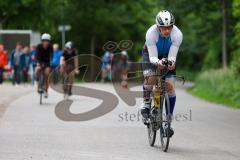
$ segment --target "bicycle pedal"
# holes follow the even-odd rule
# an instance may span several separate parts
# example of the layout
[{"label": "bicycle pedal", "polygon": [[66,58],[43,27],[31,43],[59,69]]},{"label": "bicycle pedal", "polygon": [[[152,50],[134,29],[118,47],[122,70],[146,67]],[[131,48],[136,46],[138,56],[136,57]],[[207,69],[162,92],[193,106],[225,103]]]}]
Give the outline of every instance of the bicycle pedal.
[{"label": "bicycle pedal", "polygon": [[174,134],[174,130],[171,128],[170,128],[166,125],[164,128],[164,137],[170,136],[169,137],[171,138]]}]

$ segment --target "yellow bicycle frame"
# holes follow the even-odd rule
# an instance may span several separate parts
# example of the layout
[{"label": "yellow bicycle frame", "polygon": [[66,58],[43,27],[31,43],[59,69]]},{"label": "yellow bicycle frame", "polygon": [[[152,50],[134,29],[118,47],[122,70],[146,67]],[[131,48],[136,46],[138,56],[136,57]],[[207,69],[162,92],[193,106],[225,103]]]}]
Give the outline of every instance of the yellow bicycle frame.
[{"label": "yellow bicycle frame", "polygon": [[157,86],[155,86],[153,90],[154,105],[154,107],[157,109],[160,105],[160,98],[161,92],[159,87]]}]

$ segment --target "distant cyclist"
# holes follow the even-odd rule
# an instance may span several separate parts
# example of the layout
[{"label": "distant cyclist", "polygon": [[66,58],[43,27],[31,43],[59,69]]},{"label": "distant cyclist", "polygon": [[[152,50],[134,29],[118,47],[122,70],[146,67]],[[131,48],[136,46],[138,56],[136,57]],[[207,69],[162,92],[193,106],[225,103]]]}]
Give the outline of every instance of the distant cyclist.
[{"label": "distant cyclist", "polygon": [[128,74],[128,55],[126,51],[122,51],[118,54],[116,54],[113,56],[112,63],[112,81],[121,83],[122,88],[128,88],[127,76]]},{"label": "distant cyclist", "polygon": [[[78,63],[79,63],[78,60],[77,54],[78,55],[76,48],[74,46],[73,42],[70,41],[65,44],[65,45],[63,53],[61,57],[61,63],[60,61],[61,66],[60,71],[63,75],[63,81],[64,83],[63,88],[64,92],[68,92],[66,94],[69,96],[73,95],[72,94],[72,86],[74,79],[75,74],[79,74]],[[68,84],[65,84],[66,77],[68,80]]]},{"label": "distant cyclist", "polygon": [[100,81],[105,82],[108,77],[110,80],[111,76],[111,66],[112,54],[108,51],[106,51],[102,57],[102,61],[101,72],[101,76],[102,80]]},{"label": "distant cyclist", "polygon": [[[174,25],[175,21],[174,17],[169,11],[163,10],[157,14],[156,19],[156,24],[149,28],[146,34],[146,41],[142,52],[143,60],[143,75],[146,76],[155,74],[157,68],[163,69],[164,67],[163,62],[163,58],[167,58],[171,63],[173,65],[168,66],[169,71],[167,74],[166,82],[167,84],[167,91],[169,96],[170,108],[170,113],[172,116],[175,105],[176,99],[175,88],[174,84],[176,72],[175,66],[177,54],[180,46],[182,42],[183,37],[182,33],[178,27]],[[150,94],[152,93],[153,86],[156,82],[156,77],[153,76],[148,79],[148,84],[144,83],[143,88],[143,104],[141,108],[141,113],[143,117],[143,121],[144,120],[148,119],[151,102]],[[174,134],[173,129],[171,129],[172,133],[170,134],[173,135]]]},{"label": "distant cyclist", "polygon": [[[40,75],[41,71],[42,68],[45,76],[44,80],[44,97],[47,98],[48,96],[48,86],[49,88],[48,80],[49,74],[51,70],[50,65],[51,60],[53,52],[53,47],[51,43],[50,44],[51,38],[50,34],[46,33],[44,33],[41,37],[42,43],[39,44],[36,49],[36,66],[35,71],[37,80],[39,80]],[[38,92],[40,92],[40,88],[38,88]]]}]

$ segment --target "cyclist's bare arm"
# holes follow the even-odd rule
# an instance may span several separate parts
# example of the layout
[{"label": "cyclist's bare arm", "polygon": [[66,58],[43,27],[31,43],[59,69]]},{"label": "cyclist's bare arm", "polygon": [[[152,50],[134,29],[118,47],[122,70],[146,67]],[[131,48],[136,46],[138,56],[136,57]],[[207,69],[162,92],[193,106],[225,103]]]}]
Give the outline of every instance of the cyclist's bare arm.
[{"label": "cyclist's bare arm", "polygon": [[172,62],[172,63],[173,64],[168,67],[175,66],[175,64],[179,48],[182,42],[183,36],[181,31],[177,28],[178,29],[173,30],[171,34],[172,44],[170,48],[168,56],[168,60]]}]

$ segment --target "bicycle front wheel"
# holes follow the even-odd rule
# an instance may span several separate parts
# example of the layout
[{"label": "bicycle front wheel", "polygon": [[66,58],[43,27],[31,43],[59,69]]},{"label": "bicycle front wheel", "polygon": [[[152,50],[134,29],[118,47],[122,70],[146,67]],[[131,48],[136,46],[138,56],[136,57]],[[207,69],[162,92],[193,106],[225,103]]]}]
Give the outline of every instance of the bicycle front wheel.
[{"label": "bicycle front wheel", "polygon": [[[165,95],[161,96],[160,103],[160,112],[161,110],[160,114],[161,118],[160,129],[160,137],[162,149],[165,152],[167,152],[169,145],[170,140],[170,136],[169,132],[171,123],[170,122],[169,115],[166,114],[170,112],[170,107],[168,94],[166,93]],[[164,106],[165,104],[165,108]]]},{"label": "bicycle front wheel", "polygon": [[43,94],[43,90],[44,80],[44,76],[45,75],[41,74],[39,80],[39,85],[38,83],[40,91],[39,93],[40,95],[40,106],[42,104]]},{"label": "bicycle front wheel", "polygon": [[154,130],[154,127],[152,122],[149,123],[147,129],[148,127],[148,136],[149,144],[150,146],[154,146],[155,141],[156,137],[156,130]]}]

